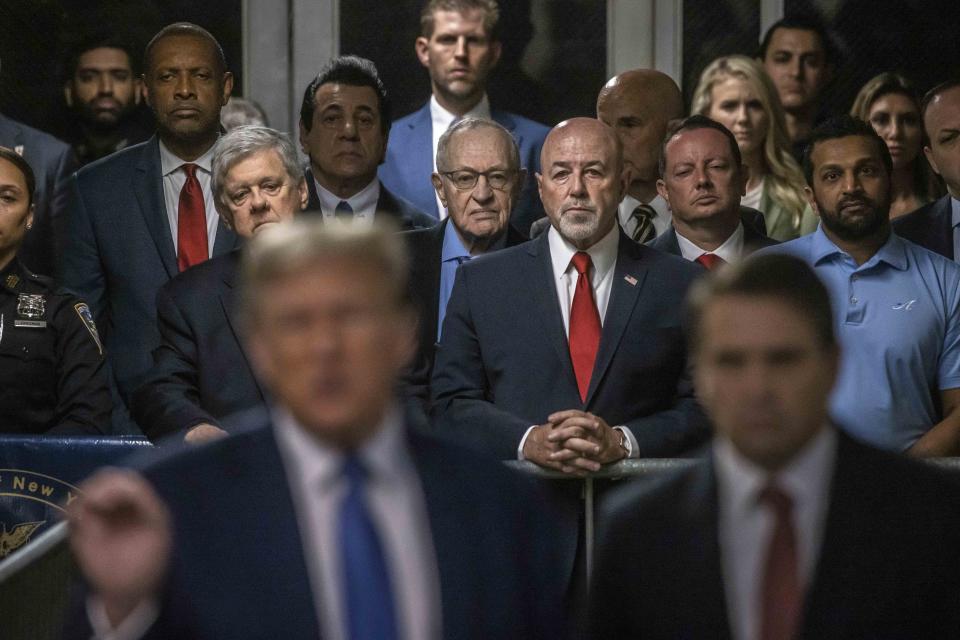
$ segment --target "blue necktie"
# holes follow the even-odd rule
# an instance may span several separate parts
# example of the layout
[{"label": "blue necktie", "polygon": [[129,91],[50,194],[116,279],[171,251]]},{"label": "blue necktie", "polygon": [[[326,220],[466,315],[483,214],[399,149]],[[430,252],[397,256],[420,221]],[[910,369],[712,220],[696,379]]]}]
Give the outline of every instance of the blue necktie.
[{"label": "blue necktie", "polygon": [[356,455],[350,455],[345,460],[343,472],[348,488],[339,510],[339,531],[348,636],[349,640],[394,640],[398,637],[397,622],[387,566],[375,526],[366,505],[365,496],[366,470]]},{"label": "blue necktie", "polygon": [[354,211],[347,201],[340,201],[335,209],[335,217],[339,220],[347,222],[353,218]]}]

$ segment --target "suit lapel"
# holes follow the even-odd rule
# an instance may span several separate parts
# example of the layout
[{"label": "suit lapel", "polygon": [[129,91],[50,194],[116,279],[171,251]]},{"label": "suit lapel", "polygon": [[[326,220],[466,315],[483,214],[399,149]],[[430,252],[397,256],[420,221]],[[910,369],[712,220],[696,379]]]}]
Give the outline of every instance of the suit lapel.
[{"label": "suit lapel", "polygon": [[535,240],[524,245],[533,262],[532,276],[523,280],[528,284],[531,296],[535,303],[534,308],[539,310],[540,317],[543,321],[542,327],[548,341],[553,347],[573,389],[578,389],[569,352],[569,344],[563,324],[552,265],[548,241],[548,233],[543,233]]},{"label": "suit lapel", "polygon": [[133,189],[139,208],[169,277],[174,277],[179,271],[177,264],[176,252],[165,210],[162,183],[162,173],[159,150],[159,140],[155,135],[144,148],[133,176]]},{"label": "suit lapel", "polygon": [[402,224],[404,221],[398,202],[381,182],[380,191],[376,206],[376,215],[384,214],[389,217]]},{"label": "suit lapel", "polygon": [[606,372],[619,345],[631,317],[647,274],[647,269],[642,263],[641,248],[620,231],[618,254],[614,270],[609,301],[603,324],[600,343],[585,404],[589,406],[603,377]]},{"label": "suit lapel", "polygon": [[512,116],[507,112],[495,111],[491,111],[491,119],[503,126],[512,134],[519,148],[522,148],[523,140],[523,136],[517,129],[516,122]]},{"label": "suit lapel", "polygon": [[[317,192],[315,180],[309,164],[305,168],[305,178],[307,182],[308,192],[308,201],[307,210],[320,213],[322,211],[319,197]],[[319,216],[322,220],[322,215]]]},{"label": "suit lapel", "polygon": [[430,114],[429,101],[407,125],[409,129],[409,140],[402,148],[409,149],[405,155],[405,161],[414,165],[409,169],[409,174],[413,176],[423,176],[423,182],[414,186],[424,202],[430,202],[431,206],[426,212],[439,220],[440,217],[432,185],[429,177],[433,171],[433,163],[432,122]]},{"label": "suit lapel", "polygon": [[230,266],[222,273],[220,292],[219,296],[223,313],[226,319],[227,325],[235,338],[245,362],[261,396],[261,400],[265,402],[267,395],[258,377],[255,373],[244,348],[244,343],[234,324],[233,313],[235,309],[235,292],[234,285],[239,265],[240,255],[238,250],[229,254]]}]

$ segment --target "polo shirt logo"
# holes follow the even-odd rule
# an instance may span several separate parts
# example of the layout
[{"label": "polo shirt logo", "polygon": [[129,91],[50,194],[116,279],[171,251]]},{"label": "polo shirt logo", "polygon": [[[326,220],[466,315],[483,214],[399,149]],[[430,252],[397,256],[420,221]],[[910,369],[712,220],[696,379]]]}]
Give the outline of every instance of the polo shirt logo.
[{"label": "polo shirt logo", "polygon": [[895,304],[892,307],[893,310],[911,311],[917,301],[916,299],[906,302]]}]

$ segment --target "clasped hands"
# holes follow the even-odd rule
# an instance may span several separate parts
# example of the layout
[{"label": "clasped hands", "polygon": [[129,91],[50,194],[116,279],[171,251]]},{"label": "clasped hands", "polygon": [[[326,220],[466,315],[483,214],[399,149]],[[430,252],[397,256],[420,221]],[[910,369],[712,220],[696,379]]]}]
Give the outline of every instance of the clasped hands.
[{"label": "clasped hands", "polygon": [[545,424],[535,426],[528,435],[523,447],[524,458],[541,466],[567,473],[582,476],[597,471],[604,465],[624,458],[627,454],[621,443],[621,434],[613,428],[602,418],[591,413],[577,410],[566,410],[550,414]]}]

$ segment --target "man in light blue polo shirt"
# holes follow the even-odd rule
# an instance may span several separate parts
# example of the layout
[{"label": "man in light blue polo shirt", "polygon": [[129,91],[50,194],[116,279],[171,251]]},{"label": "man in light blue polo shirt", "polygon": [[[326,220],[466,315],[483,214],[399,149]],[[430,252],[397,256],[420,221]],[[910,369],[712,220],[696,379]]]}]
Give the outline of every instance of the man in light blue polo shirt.
[{"label": "man in light blue polo shirt", "polygon": [[804,162],[808,196],[822,223],[815,233],[764,251],[792,254],[809,262],[830,291],[842,350],[841,372],[831,402],[831,416],[853,435],[881,447],[926,456],[958,455],[960,446],[960,266],[892,233],[889,220],[891,159],[886,146],[869,125],[848,115],[825,122],[813,132]]}]

